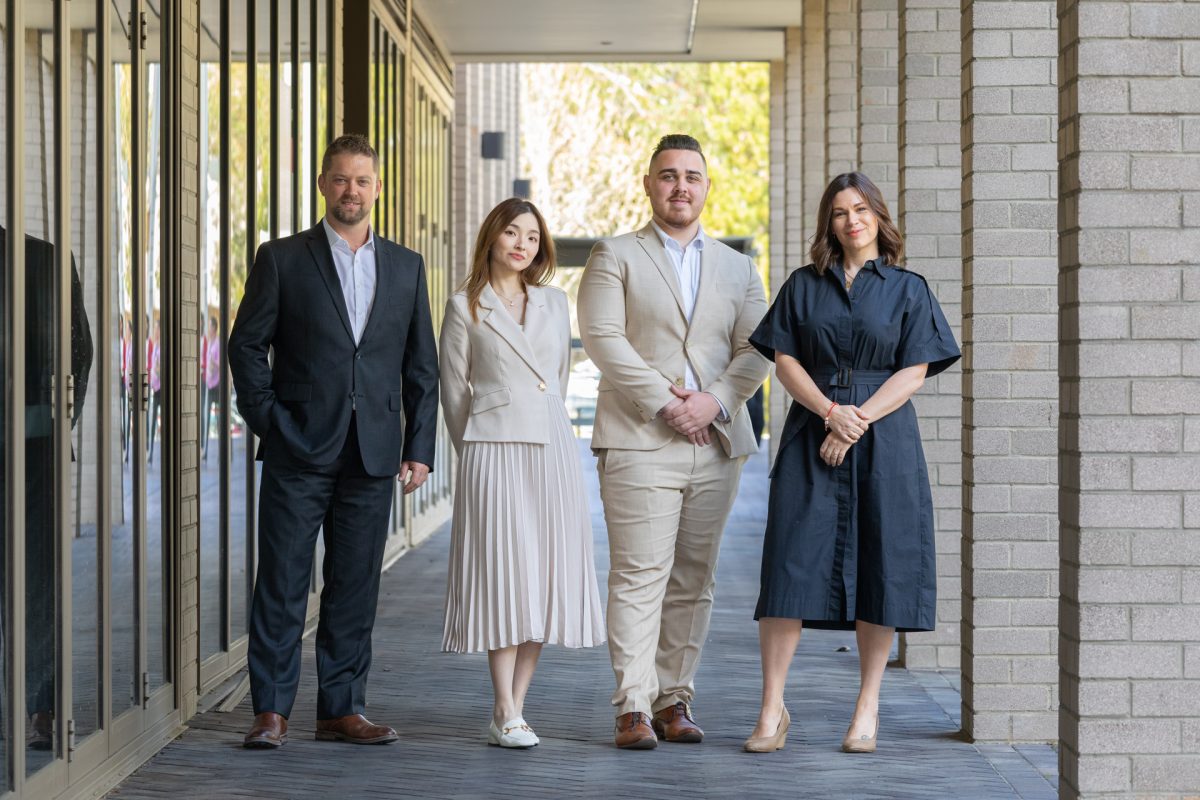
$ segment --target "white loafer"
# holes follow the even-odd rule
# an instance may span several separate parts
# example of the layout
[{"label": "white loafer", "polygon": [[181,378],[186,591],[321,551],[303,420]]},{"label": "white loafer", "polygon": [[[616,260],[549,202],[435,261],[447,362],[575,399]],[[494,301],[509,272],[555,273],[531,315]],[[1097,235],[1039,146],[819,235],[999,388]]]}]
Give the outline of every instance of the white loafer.
[{"label": "white loafer", "polygon": [[536,746],[540,741],[532,729],[523,718],[516,718],[507,722],[502,728],[498,728],[494,720],[489,723],[488,744],[502,747],[511,748],[527,749]]}]

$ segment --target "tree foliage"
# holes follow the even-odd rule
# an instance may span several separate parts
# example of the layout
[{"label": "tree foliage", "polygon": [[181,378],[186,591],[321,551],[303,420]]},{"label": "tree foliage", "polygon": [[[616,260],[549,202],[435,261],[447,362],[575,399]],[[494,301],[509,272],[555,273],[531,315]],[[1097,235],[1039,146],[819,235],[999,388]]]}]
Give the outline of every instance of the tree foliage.
[{"label": "tree foliage", "polygon": [[532,180],[533,194],[555,236],[608,236],[638,228],[649,219],[649,206],[641,186],[650,154],[659,137],[669,133],[693,134],[704,148],[713,185],[702,221],[707,232],[716,236],[754,236],[759,266],[765,273],[769,206],[769,69],[766,63],[678,63],[632,63],[528,64],[522,66],[521,150],[524,174]]}]

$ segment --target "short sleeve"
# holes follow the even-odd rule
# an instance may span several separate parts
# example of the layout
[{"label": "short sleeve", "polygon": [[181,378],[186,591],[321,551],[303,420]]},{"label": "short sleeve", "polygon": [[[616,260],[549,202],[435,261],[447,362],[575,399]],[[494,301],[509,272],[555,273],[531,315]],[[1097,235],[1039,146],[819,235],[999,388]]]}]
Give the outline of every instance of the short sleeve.
[{"label": "short sleeve", "polygon": [[798,278],[798,269],[786,281],[764,317],[749,338],[750,343],[765,357],[774,362],[778,352],[799,360],[800,347],[797,338],[800,328],[798,320],[798,307],[803,289]]},{"label": "short sleeve", "polygon": [[931,377],[945,370],[961,357],[961,352],[943,312],[924,278],[914,273],[908,273],[914,285],[908,296],[908,306],[902,323],[901,336],[896,356],[896,371],[920,364],[928,364],[927,377]]}]

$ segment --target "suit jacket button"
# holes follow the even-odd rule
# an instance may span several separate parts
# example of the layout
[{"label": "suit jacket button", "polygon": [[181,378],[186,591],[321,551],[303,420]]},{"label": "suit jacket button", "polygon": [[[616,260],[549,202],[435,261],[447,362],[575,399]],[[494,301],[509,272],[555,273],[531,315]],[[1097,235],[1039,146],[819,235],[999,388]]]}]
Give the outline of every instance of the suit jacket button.
[{"label": "suit jacket button", "polygon": [[546,385],[545,382],[539,382],[538,387],[539,391],[543,391],[543,393],[546,389]]},{"label": "suit jacket button", "polygon": [[684,385],[684,381],[682,377],[677,377],[674,382],[676,386],[681,387]]}]

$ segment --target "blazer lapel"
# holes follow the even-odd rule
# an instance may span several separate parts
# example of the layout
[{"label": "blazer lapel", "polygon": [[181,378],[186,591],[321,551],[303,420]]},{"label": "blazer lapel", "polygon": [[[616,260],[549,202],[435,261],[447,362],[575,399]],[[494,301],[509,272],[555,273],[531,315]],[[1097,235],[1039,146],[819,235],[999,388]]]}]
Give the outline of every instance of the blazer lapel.
[{"label": "blazer lapel", "polygon": [[375,294],[372,302],[371,311],[363,332],[362,340],[366,339],[373,329],[377,326],[376,319],[383,316],[386,309],[390,307],[388,301],[397,276],[390,255],[388,243],[372,232],[373,237],[376,272]]},{"label": "blazer lapel", "polygon": [[[489,284],[484,285],[480,298],[480,307],[488,310],[482,320],[497,333],[543,381],[547,380],[530,345],[527,338],[511,315],[502,306],[502,301]],[[526,312],[527,327],[530,322],[530,311],[538,306],[539,301],[544,305],[544,298],[540,296],[540,289],[531,286],[527,288],[529,296]],[[543,309],[538,308],[535,315]]]},{"label": "blazer lapel", "polygon": [[640,245],[656,266],[670,290],[676,302],[680,312],[686,320],[686,314],[678,278],[662,243],[654,229],[653,224],[649,223],[636,234]]},{"label": "blazer lapel", "polygon": [[354,341],[353,330],[348,315],[344,295],[333,260],[328,238],[322,222],[318,222],[316,226],[309,231],[308,246],[317,267],[325,283],[337,312],[348,336]]},{"label": "blazer lapel", "polygon": [[701,318],[702,309],[712,292],[717,277],[716,272],[719,267],[718,263],[719,259],[715,248],[710,240],[704,242],[701,252],[701,264],[699,280],[692,318],[693,321]]}]

